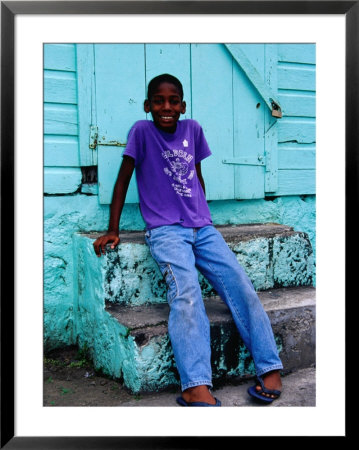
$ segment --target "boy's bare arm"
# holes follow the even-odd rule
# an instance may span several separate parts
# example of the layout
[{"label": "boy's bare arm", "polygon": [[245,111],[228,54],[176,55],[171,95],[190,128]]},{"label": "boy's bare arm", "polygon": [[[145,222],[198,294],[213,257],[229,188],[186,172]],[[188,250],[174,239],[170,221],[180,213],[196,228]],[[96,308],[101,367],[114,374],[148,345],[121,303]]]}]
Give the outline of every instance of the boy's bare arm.
[{"label": "boy's bare arm", "polygon": [[110,218],[108,232],[104,235],[98,238],[93,244],[96,255],[101,257],[101,254],[105,254],[105,248],[108,243],[112,243],[111,248],[115,248],[120,241],[119,234],[119,223],[128,188],[134,170],[135,164],[134,159],[128,156],[124,156],[115,185],[110,210]]},{"label": "boy's bare arm", "polygon": [[205,189],[205,185],[201,170],[201,163],[197,163],[195,167],[196,167],[196,170],[197,176],[203,189],[204,193],[206,193]]}]

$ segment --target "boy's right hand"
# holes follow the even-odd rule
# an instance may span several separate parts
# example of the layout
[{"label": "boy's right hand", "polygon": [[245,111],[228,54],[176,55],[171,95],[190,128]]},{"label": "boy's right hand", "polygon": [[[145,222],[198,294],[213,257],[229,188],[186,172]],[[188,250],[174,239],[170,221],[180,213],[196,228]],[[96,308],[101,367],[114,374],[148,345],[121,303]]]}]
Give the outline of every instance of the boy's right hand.
[{"label": "boy's right hand", "polygon": [[106,245],[112,242],[111,249],[113,249],[119,244],[120,240],[119,235],[114,232],[110,232],[100,237],[93,243],[95,253],[99,258],[101,255],[106,253],[106,248],[105,250]]}]

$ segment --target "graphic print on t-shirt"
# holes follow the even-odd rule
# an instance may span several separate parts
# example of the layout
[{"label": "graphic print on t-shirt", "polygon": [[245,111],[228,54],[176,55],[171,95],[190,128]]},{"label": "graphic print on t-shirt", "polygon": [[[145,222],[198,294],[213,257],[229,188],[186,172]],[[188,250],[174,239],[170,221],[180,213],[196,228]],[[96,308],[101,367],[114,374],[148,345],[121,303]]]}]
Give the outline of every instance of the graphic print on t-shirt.
[{"label": "graphic print on t-shirt", "polygon": [[[193,179],[194,173],[194,169],[190,170],[189,164],[192,160],[193,156],[189,154],[185,151],[180,149],[174,149],[170,150],[167,150],[162,153],[163,158],[168,162],[168,166],[164,167],[164,173],[173,179],[174,182],[171,185],[174,190],[178,195],[186,197],[192,197],[192,189],[187,186],[187,181]],[[182,142],[184,147],[188,147],[188,142],[186,139]]]}]

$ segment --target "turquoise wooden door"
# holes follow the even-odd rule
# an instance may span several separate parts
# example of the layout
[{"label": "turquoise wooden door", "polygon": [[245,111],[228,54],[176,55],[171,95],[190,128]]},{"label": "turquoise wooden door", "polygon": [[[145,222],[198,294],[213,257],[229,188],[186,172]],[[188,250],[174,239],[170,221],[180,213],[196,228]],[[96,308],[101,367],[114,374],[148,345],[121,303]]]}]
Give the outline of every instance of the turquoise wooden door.
[{"label": "turquoise wooden door", "polygon": [[[86,59],[86,69],[79,67],[79,73],[88,72],[93,79],[89,82],[91,94],[91,117],[90,146],[97,151],[99,194],[100,202],[106,204],[111,203],[112,191],[120,165],[129,129],[136,120],[148,118],[143,109],[147,83],[155,76],[162,73],[170,73],[181,79],[188,110],[183,118],[193,118],[202,125],[213,155],[202,163],[208,200],[264,198],[266,192],[276,191],[276,121],[262,96],[227,46],[220,44],[104,44],[82,45],[81,51],[92,57]],[[248,57],[248,63],[254,73],[263,77],[269,73],[267,47],[261,44],[244,47]],[[134,178],[130,186],[126,202],[139,202]]]}]

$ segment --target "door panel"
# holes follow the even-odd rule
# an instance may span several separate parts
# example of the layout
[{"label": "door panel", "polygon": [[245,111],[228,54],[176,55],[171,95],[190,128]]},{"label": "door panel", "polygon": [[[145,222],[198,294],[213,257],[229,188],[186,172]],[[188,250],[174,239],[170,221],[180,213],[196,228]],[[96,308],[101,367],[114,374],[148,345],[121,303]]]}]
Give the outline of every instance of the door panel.
[{"label": "door panel", "polygon": [[[112,44],[95,44],[95,71],[96,109],[98,133],[98,174],[100,203],[111,203],[113,190],[122,159],[122,154],[127,141],[127,135],[134,122],[146,117],[143,107],[145,91],[145,57],[143,44],[120,45]],[[128,203],[138,202],[137,188],[134,176],[130,184],[126,200]]]},{"label": "door panel", "polygon": [[[113,188],[121,162],[129,130],[135,121],[142,119],[152,120],[151,116],[144,113],[143,108],[147,84],[153,77],[162,73],[171,73],[181,80],[184,90],[184,99],[187,105],[186,113],[182,118],[193,118],[201,124],[213,155],[203,162],[202,169],[206,185],[206,195],[208,200],[259,198],[264,197],[264,144],[265,138],[264,123],[265,111],[267,107],[252,84],[223,44],[95,44],[94,49],[95,99],[96,110],[92,116],[96,117],[98,161],[99,194],[101,203],[111,203]],[[265,45],[252,46],[251,61],[258,71],[265,69]],[[138,194],[134,176],[126,199],[127,203],[138,202]]]},{"label": "door panel", "polygon": [[234,166],[223,164],[222,161],[233,157],[233,118],[232,59],[221,45],[207,44],[192,44],[192,106],[193,116],[202,126],[213,155],[203,162],[202,169],[206,186],[206,195],[208,199],[213,200],[234,198]]}]

